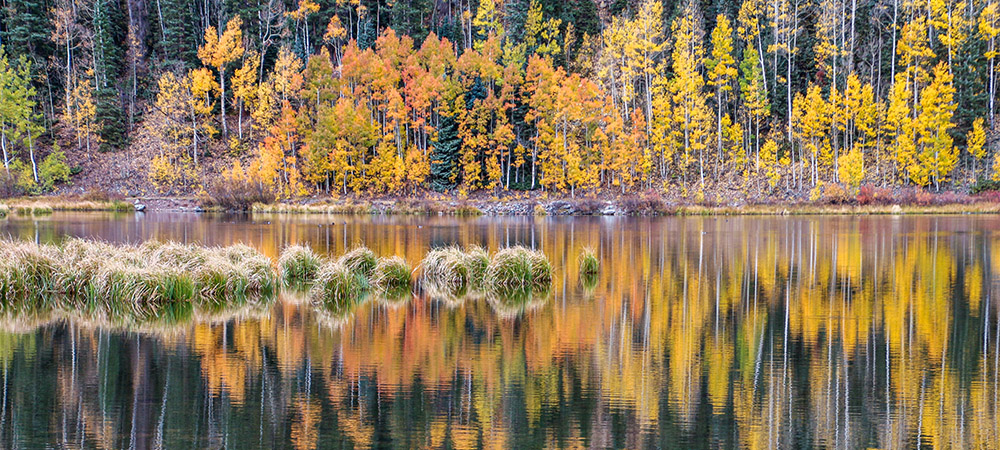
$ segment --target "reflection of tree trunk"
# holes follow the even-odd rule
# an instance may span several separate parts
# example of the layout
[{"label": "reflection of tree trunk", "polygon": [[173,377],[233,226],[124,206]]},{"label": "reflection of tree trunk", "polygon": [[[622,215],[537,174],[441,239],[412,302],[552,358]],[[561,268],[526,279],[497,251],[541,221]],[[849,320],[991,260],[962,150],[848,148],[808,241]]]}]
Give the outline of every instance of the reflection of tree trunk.
[{"label": "reflection of tree trunk", "polygon": [[154,427],[155,413],[153,406],[159,403],[154,396],[154,389],[151,383],[152,358],[150,344],[137,338],[134,342],[134,356],[132,360],[132,411],[131,422],[130,449],[144,449],[153,448],[152,439],[155,431]]}]

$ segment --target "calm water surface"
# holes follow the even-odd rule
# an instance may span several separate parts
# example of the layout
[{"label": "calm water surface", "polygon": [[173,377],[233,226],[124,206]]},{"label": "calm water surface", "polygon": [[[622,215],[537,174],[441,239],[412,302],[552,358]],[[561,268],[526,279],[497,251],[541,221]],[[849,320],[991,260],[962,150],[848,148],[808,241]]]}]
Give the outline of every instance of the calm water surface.
[{"label": "calm water surface", "polygon": [[[630,448],[1000,448],[1000,329],[1000,216],[654,218],[417,218],[413,217],[130,215],[60,213],[42,219],[10,219],[0,223],[0,234],[49,243],[77,235],[124,243],[156,239],[223,245],[243,241],[274,258],[286,244],[305,243],[333,257],[360,242],[382,255],[400,255],[416,266],[429,248],[453,244],[498,247],[521,244],[543,249],[556,267],[553,293],[515,310],[480,298],[439,298],[420,292],[404,303],[369,301],[340,316],[312,309],[300,293],[283,292],[271,305],[211,315],[196,315],[189,323],[129,330],[46,317],[7,317],[0,325],[0,359],[3,389],[0,410],[0,448],[530,448],[553,447]],[[587,246],[596,250],[603,265],[598,279],[582,280],[577,271],[579,253]]]}]

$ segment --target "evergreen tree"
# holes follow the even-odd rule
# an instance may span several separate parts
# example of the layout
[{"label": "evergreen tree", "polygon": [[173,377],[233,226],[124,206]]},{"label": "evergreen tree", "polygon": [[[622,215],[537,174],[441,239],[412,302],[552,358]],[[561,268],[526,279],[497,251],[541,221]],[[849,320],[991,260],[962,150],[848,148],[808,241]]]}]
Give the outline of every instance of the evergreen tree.
[{"label": "evergreen tree", "polygon": [[459,164],[461,145],[462,141],[459,137],[458,123],[452,115],[443,115],[437,131],[437,139],[433,144],[430,172],[430,185],[433,190],[440,192],[446,192],[459,184]]},{"label": "evergreen tree", "polygon": [[126,144],[126,125],[125,114],[121,102],[118,89],[110,86],[97,90],[97,104],[95,120],[99,125],[98,133],[101,139],[100,151],[105,152],[124,148]]}]

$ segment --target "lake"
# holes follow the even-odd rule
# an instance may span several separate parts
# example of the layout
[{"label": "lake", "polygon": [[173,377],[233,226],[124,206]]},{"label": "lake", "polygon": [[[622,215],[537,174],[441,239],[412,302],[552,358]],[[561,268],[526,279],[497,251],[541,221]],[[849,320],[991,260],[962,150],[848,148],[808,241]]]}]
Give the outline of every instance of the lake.
[{"label": "lake", "polygon": [[[393,302],[371,300],[337,314],[315,308],[297,291],[284,291],[272,302],[164,326],[127,329],[48,316],[3,315],[0,330],[1,379],[0,448],[180,448],[867,448],[961,447],[996,448],[1000,436],[1000,284],[1000,216],[580,217],[455,218],[451,217],[60,213],[40,218],[12,217],[0,223],[0,234],[49,244],[72,235],[133,244],[151,239],[218,245],[246,242],[274,259],[286,245],[301,243],[334,257],[362,242],[381,256],[401,256],[415,267],[431,247],[480,245],[492,250],[518,244],[543,250],[555,267],[552,292],[514,308],[476,296],[440,298],[417,289],[411,298]],[[586,247],[594,250],[602,263],[598,277],[580,277],[578,259]]]}]

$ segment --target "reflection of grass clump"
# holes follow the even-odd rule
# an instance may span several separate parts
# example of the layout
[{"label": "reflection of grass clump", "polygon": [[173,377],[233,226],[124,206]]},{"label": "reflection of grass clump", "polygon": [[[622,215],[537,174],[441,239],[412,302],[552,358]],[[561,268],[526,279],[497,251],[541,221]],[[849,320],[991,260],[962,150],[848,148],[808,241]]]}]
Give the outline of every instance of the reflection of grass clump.
[{"label": "reflection of grass clump", "polygon": [[552,276],[552,268],[551,264],[542,252],[518,246],[504,249],[495,254],[486,270],[485,279],[485,284],[488,291],[503,296],[519,291],[537,289],[545,289],[551,284]]},{"label": "reflection of grass clump", "polygon": [[540,286],[533,288],[529,287],[514,289],[507,289],[500,292],[494,291],[489,293],[487,297],[488,302],[496,314],[501,318],[510,319],[516,318],[527,312],[534,310],[545,304],[550,296],[550,290],[548,286]]},{"label": "reflection of grass clump", "polygon": [[410,293],[412,283],[411,276],[411,270],[405,260],[398,256],[396,257],[384,258],[380,259],[374,270],[371,282],[372,286],[381,296],[391,300],[404,297]]},{"label": "reflection of grass clump", "polygon": [[366,293],[367,283],[356,273],[341,262],[325,263],[319,270],[315,281],[310,291],[310,296],[314,303],[330,305],[345,305],[358,300]]},{"label": "reflection of grass clump", "polygon": [[322,263],[322,259],[307,246],[297,245],[292,245],[283,250],[278,261],[278,266],[282,281],[287,285],[299,283],[308,283],[314,280]]},{"label": "reflection of grass clump", "polygon": [[341,256],[338,262],[355,274],[366,279],[371,277],[378,262],[376,255],[371,250],[363,246],[359,246]]}]

